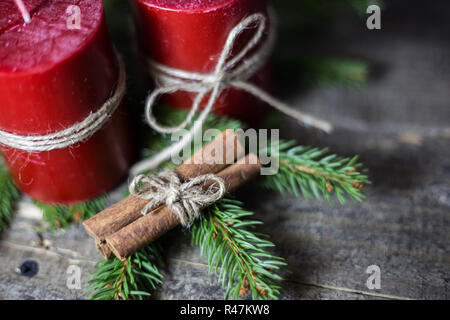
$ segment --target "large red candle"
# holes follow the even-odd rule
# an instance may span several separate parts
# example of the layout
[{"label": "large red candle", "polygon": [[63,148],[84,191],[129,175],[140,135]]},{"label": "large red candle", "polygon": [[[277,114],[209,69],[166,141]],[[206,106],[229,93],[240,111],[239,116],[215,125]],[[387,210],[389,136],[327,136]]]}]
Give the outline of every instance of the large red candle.
[{"label": "large red candle", "polygon": [[[139,41],[144,55],[159,63],[169,67],[194,72],[208,73],[214,70],[227,38],[231,30],[244,18],[254,13],[262,13],[268,17],[267,0],[131,0],[134,10]],[[252,125],[265,116],[266,105],[257,98],[245,92],[234,89],[227,89],[221,94],[214,107],[215,112],[244,120]],[[164,96],[165,102],[176,107],[191,108],[195,93],[177,92]],[[270,88],[270,78],[269,69],[266,64],[250,81],[256,85],[266,90]],[[249,35],[243,35],[235,46],[236,51],[242,48],[249,39]]]},{"label": "large red candle", "polygon": [[[114,92],[118,81],[119,64],[108,34],[101,0],[79,0],[73,2],[80,10],[67,10],[70,2],[63,0],[32,0],[24,1],[31,17],[30,23],[25,23],[14,1],[0,1],[0,130],[24,136],[43,135],[59,131],[83,120],[91,113],[99,109]],[[66,148],[40,152],[29,152],[2,145],[0,149],[17,185],[34,199],[52,203],[74,203],[98,196],[114,186],[125,176],[132,159],[128,122],[122,103],[104,127],[86,140]],[[78,18],[70,15],[79,13],[80,28],[69,26],[68,19]]]}]

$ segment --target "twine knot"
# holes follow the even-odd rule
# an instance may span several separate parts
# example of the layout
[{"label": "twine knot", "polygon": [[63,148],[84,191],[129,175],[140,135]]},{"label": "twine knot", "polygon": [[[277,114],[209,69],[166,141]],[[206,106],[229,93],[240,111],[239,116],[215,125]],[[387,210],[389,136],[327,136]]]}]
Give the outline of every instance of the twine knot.
[{"label": "twine knot", "polygon": [[[146,119],[150,126],[159,133],[173,133],[185,128],[192,123],[195,115],[205,97],[210,94],[205,107],[188,132],[180,141],[162,151],[150,159],[139,163],[132,168],[131,172],[134,176],[140,172],[155,168],[188,145],[196,134],[201,131],[201,126],[213,108],[222,91],[228,88],[232,88],[245,91],[249,93],[289,116],[305,124],[327,132],[332,130],[331,125],[327,122],[294,109],[273,97],[268,93],[248,81],[265,65],[272,51],[274,45],[275,35],[273,28],[268,28],[268,20],[263,13],[255,13],[243,19],[230,31],[214,71],[210,73],[191,72],[170,67],[148,59],[149,70],[155,80],[160,86],[153,91],[147,99],[145,111]],[[163,95],[177,92],[182,91],[197,93],[187,117],[181,124],[171,127],[164,126],[158,123],[153,114],[153,108],[158,98]],[[238,39],[242,32],[256,26],[256,31],[245,46],[237,53],[232,52]]]},{"label": "twine knot", "polygon": [[180,191],[178,189],[172,188],[169,191],[168,189],[166,204],[167,202],[168,206],[171,206],[182,199],[182,195]]},{"label": "twine knot", "polygon": [[[129,187],[130,194],[139,198],[144,199],[149,201],[141,212],[144,216],[165,205],[171,209],[179,218],[181,223],[184,227],[190,227],[195,220],[200,216],[201,209],[214,203],[219,200],[225,195],[226,191],[225,183],[223,179],[213,174],[208,174],[197,177],[186,182],[182,183],[175,171],[165,170],[156,175],[139,175],[134,178]],[[214,182],[205,190],[204,185],[208,181]]]}]

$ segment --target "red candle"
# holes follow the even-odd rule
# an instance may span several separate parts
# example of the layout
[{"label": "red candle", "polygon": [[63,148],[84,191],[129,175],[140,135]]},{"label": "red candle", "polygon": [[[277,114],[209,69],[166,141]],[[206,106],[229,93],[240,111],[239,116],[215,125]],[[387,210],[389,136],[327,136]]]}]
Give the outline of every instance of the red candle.
[{"label": "red candle", "polygon": [[[193,72],[209,73],[213,71],[216,65],[230,31],[244,18],[254,13],[261,13],[268,17],[267,0],[262,0],[132,0],[135,15],[139,41],[144,55],[157,62],[172,68]],[[226,89],[221,94],[214,107],[215,112],[244,120],[250,124],[255,124],[265,116],[267,107],[265,103],[248,93],[234,89]],[[177,92],[164,96],[164,101],[172,106],[190,109],[196,94],[185,92]],[[270,76],[269,67],[266,65],[249,81],[261,88],[266,90],[270,89]],[[250,32],[240,37],[234,49],[236,52],[244,47],[252,33]]]},{"label": "red candle", "polygon": [[[46,135],[72,126],[99,109],[115,92],[119,74],[119,64],[108,34],[101,0],[78,0],[73,3],[76,7],[67,8],[72,4],[64,0],[29,0],[23,2],[30,15],[30,23],[25,23],[20,12],[12,1],[0,1],[0,131],[24,136]],[[110,120],[98,131],[86,140],[65,148],[38,152],[30,152],[0,144],[0,149],[19,188],[33,198],[41,201],[53,203],[73,203],[86,200],[100,195],[116,185],[126,175],[133,156],[133,149],[130,143],[128,121],[122,102]]]}]

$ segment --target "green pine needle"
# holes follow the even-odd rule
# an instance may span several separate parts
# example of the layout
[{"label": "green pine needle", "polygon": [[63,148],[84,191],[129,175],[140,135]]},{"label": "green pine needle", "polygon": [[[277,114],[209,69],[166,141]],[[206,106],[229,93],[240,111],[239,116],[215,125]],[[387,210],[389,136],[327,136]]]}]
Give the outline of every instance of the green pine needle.
[{"label": "green pine needle", "polygon": [[[91,298],[96,300],[127,299],[143,299],[151,294],[162,281],[162,276],[158,269],[157,265],[162,265],[162,260],[160,256],[158,242],[156,242],[130,257],[125,263],[116,258],[105,260],[104,259],[98,262],[94,277],[90,282],[92,285],[91,290],[95,291]],[[204,130],[212,128],[222,131],[228,128],[235,129],[244,127],[239,121],[227,118],[209,115],[203,125]],[[163,107],[157,118],[166,125],[174,126],[183,121],[187,115],[187,111],[174,109],[169,107]],[[151,136],[151,144],[145,151],[145,157],[150,157],[173,143],[170,139],[170,135]],[[170,162],[163,164],[163,167],[168,168],[175,167]],[[137,280],[134,282],[131,281],[132,276]],[[131,264],[136,267],[129,270]],[[123,196],[128,196],[128,192],[125,192]],[[140,259],[143,263],[138,263]]]},{"label": "green pine needle", "polygon": [[103,259],[98,262],[95,270],[91,273],[95,275],[89,282],[90,287],[87,291],[94,291],[91,297],[92,300],[143,300],[149,297],[154,290],[162,283],[163,276],[158,269],[158,265],[162,265],[162,259],[160,255],[160,249],[154,243],[134,254],[125,261],[122,261],[117,258]]},{"label": "green pine needle", "polygon": [[16,202],[20,199],[20,194],[18,190],[13,182],[11,177],[5,165],[1,162],[0,158],[0,232],[2,232],[9,224],[12,219],[13,215],[13,209]]},{"label": "green pine needle", "polygon": [[299,146],[295,146],[295,142],[291,141],[280,141],[278,150],[264,149],[259,152],[278,158],[280,162],[280,168],[278,174],[270,176],[265,176],[263,182],[264,186],[270,189],[275,190],[283,194],[289,193],[298,196],[302,195],[307,198],[314,197],[318,199],[325,199],[331,202],[334,194],[340,203],[344,204],[347,196],[355,201],[362,201],[365,197],[361,190],[364,185],[370,183],[367,176],[359,171],[363,164],[358,163],[358,157],[348,158],[339,157],[335,155],[328,155],[328,149],[322,149]]},{"label": "green pine needle", "polygon": [[263,222],[244,219],[254,214],[244,209],[241,202],[225,198],[211,207],[205,210],[204,217],[196,222],[191,229],[192,242],[199,246],[203,255],[208,257],[209,272],[216,270],[219,281],[225,290],[225,299],[236,299],[240,296],[246,296],[249,292],[253,299],[277,299],[281,290],[279,283],[282,279],[279,273],[286,264],[283,259],[269,252],[267,248],[274,247],[274,244],[266,239],[267,237],[252,230]]},{"label": "green pine needle", "polygon": [[301,56],[303,57],[292,56],[289,52],[288,54],[280,55],[275,59],[276,71],[280,78],[296,84],[300,83],[308,85],[333,86],[348,86],[359,87],[367,83],[370,70],[369,66],[365,61],[344,58],[319,56],[315,57]]},{"label": "green pine needle", "polygon": [[60,228],[66,229],[71,223],[83,221],[93,216],[105,208],[107,196],[103,195],[95,199],[77,204],[71,205],[55,205],[34,201],[35,205],[42,210],[44,221],[48,222],[51,229],[54,230]]}]

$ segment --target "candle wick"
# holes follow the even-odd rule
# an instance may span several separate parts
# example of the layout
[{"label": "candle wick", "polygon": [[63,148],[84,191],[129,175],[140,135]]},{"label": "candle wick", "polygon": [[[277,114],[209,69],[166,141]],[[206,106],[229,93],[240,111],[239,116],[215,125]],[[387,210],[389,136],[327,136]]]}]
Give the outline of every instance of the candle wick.
[{"label": "candle wick", "polygon": [[20,12],[22,16],[25,23],[29,23],[31,20],[30,14],[28,10],[26,8],[22,0],[14,0],[14,1]]}]

